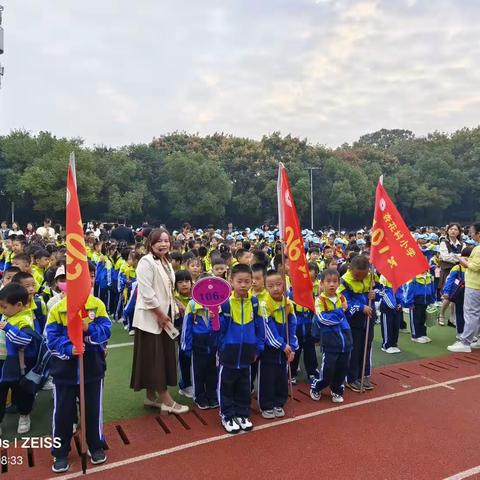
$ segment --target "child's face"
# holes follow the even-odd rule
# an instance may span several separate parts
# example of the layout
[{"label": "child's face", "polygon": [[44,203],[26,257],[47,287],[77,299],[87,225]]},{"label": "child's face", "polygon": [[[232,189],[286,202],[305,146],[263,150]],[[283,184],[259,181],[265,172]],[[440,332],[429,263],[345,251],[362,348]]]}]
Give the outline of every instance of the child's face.
[{"label": "child's face", "polygon": [[4,287],[5,286],[8,285],[17,272],[6,272],[3,277],[2,283]]},{"label": "child's face", "polygon": [[199,263],[200,262],[192,262],[188,264],[187,268],[188,270],[191,274],[193,278],[198,278],[201,272],[201,267]]},{"label": "child's face", "polygon": [[314,282],[317,280],[317,275],[315,270],[309,270],[310,277],[313,283]]},{"label": "child's face", "polygon": [[250,265],[252,258],[252,253],[250,252],[246,252],[238,259],[238,263],[248,265]]},{"label": "child's face", "polygon": [[336,270],[338,266],[337,260],[333,259],[328,263],[327,267],[330,269],[334,269]]},{"label": "child's face", "polygon": [[239,241],[236,241],[235,243],[235,247],[238,251],[238,249],[243,248],[243,243],[240,239]]},{"label": "child's face", "polygon": [[2,312],[7,318],[11,317],[20,312],[24,310],[25,306],[21,302],[17,302],[17,303],[13,305],[9,303],[8,304],[5,300],[1,300],[0,303],[0,312]]},{"label": "child's face", "polygon": [[325,248],[324,253],[324,257],[327,259],[329,259],[333,257],[333,249],[331,248]]},{"label": "child's face", "polygon": [[233,290],[237,297],[247,297],[250,289],[252,285],[252,274],[244,272],[239,272],[232,278],[231,282]]},{"label": "child's face", "polygon": [[13,243],[11,239],[6,239],[5,242],[6,248],[10,250],[12,250],[12,245]]},{"label": "child's face", "polygon": [[23,279],[20,283],[27,291],[29,295],[29,298],[32,299],[35,293],[35,283],[33,278],[26,278],[28,279]]},{"label": "child's face", "polygon": [[13,241],[12,244],[12,251],[15,253],[22,253],[23,251],[23,245],[22,243],[17,241]]},{"label": "child's face", "polygon": [[38,259],[37,260],[37,264],[40,268],[45,269],[49,266],[50,260],[50,258],[48,257],[42,257]]},{"label": "child's face", "polygon": [[353,278],[358,281],[363,281],[368,275],[369,274],[369,270],[362,270],[354,269],[352,270],[351,270]]},{"label": "child's face", "polygon": [[339,280],[338,276],[334,275],[327,275],[323,281],[321,283],[322,290],[326,295],[330,297],[335,295],[337,290],[339,286]]},{"label": "child's face", "polygon": [[319,258],[319,252],[315,251],[312,251],[310,254],[310,258],[312,262],[316,262]]},{"label": "child's face", "polygon": [[253,290],[256,292],[261,292],[265,287],[265,281],[264,276],[262,271],[254,271],[252,275],[252,282]]},{"label": "child's face", "polygon": [[217,264],[212,267],[212,272],[214,276],[224,278],[226,277],[227,267],[227,265],[225,264]]},{"label": "child's face", "polygon": [[278,274],[274,275],[267,276],[266,283],[266,288],[270,295],[274,300],[279,301],[282,299],[284,292],[284,284],[282,276]]},{"label": "child's face", "polygon": [[178,271],[181,267],[181,262],[180,260],[172,259],[171,261],[173,269],[176,271]]},{"label": "child's face", "polygon": [[190,296],[191,292],[192,284],[190,280],[182,280],[176,283],[176,288],[179,294],[183,295],[184,296]]},{"label": "child's face", "polygon": [[19,268],[22,272],[29,273],[30,271],[30,263],[29,263],[24,260],[19,260],[15,258],[13,258],[12,261],[12,266]]}]

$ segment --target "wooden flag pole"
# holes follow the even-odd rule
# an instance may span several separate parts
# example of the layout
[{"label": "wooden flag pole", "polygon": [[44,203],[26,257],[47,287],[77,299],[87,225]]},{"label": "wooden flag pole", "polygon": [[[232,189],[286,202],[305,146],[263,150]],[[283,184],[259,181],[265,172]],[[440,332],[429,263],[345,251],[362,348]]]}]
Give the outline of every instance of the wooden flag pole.
[{"label": "wooden flag pole", "polygon": [[80,417],[80,443],[82,471],[86,475],[87,465],[87,455],[86,432],[85,403],[85,392],[84,359],[84,355],[83,353],[79,355],[79,383]]},{"label": "wooden flag pole", "polygon": [[[294,407],[293,392],[292,378],[291,371],[291,365],[287,358],[288,385],[289,387],[289,395],[291,400],[292,412],[292,416],[295,417]],[[285,255],[285,245],[283,240],[281,240],[281,247],[282,269],[282,277],[285,290],[284,294],[286,295],[287,284],[286,283]],[[288,315],[285,307],[285,319],[286,335],[287,345],[290,345],[289,338],[289,332]]]}]

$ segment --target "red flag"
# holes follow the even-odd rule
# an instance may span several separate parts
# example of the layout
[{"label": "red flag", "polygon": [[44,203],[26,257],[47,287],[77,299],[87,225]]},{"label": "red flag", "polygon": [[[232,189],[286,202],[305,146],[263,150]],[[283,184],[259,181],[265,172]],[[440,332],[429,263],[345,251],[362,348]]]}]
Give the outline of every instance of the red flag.
[{"label": "red flag", "polygon": [[429,269],[428,262],[384,188],[381,177],[377,186],[374,217],[371,238],[372,243],[370,257],[372,263],[376,268],[392,285],[394,290]]},{"label": "red flag", "polygon": [[315,311],[313,295],[313,285],[310,276],[305,254],[303,238],[302,238],[297,214],[290,187],[287,173],[283,164],[279,163],[279,169],[277,189],[278,201],[279,221],[280,239],[286,243],[286,254],[290,263],[290,277],[293,290],[293,298],[295,303],[311,310]]},{"label": "red flag", "polygon": [[69,339],[75,347],[78,352],[83,352],[83,347],[82,312],[85,312],[85,305],[91,290],[91,283],[88,265],[80,210],[77,189],[74,153],[71,153],[68,167],[66,205],[66,225],[67,265],[67,326]]}]

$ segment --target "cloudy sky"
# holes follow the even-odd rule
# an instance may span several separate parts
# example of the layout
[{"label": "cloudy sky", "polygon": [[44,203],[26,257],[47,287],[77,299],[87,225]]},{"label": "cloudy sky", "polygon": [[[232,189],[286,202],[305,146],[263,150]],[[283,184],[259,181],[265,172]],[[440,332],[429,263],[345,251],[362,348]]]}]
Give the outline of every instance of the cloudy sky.
[{"label": "cloudy sky", "polygon": [[207,135],[216,131],[257,138],[277,130],[334,147],[381,128],[408,128],[420,135],[436,130],[447,131],[479,125],[480,99],[480,0],[145,0],[132,1],[116,0],[0,0],[4,7],[5,53],[0,59],[6,70],[0,91],[0,135],[13,129],[48,130],[59,136],[83,137],[88,144],[119,145],[149,141],[155,136],[178,130]]}]

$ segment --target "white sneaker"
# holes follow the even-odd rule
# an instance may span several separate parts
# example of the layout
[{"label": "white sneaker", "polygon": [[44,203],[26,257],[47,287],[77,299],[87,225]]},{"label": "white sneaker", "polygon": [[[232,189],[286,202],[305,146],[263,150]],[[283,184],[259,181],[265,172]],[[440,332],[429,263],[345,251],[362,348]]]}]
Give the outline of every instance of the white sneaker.
[{"label": "white sneaker", "polygon": [[28,415],[20,415],[18,425],[17,433],[20,434],[28,433],[30,431],[31,423],[30,416]]},{"label": "white sneaker", "polygon": [[273,409],[271,410],[265,410],[261,412],[262,417],[268,419],[274,419],[275,417],[275,413]]},{"label": "white sneaker", "polygon": [[457,341],[452,345],[448,346],[447,349],[452,352],[463,353],[471,353],[471,347],[459,341]]},{"label": "white sneaker", "polygon": [[193,398],[193,386],[190,386],[183,389],[179,389],[179,394],[188,398]]},{"label": "white sneaker", "polygon": [[335,403],[343,403],[344,401],[344,399],[342,395],[336,394],[332,392],[331,396],[332,398],[332,402]]},{"label": "white sneaker", "polygon": [[253,424],[248,417],[237,417],[234,419],[237,424],[238,424],[241,429],[241,430],[248,431],[252,430],[253,428]]},{"label": "white sneaker", "polygon": [[413,338],[412,336],[411,341],[418,343],[423,344],[427,343],[426,339],[423,337]]},{"label": "white sneaker", "polygon": [[470,348],[475,349],[480,349],[480,340],[477,339],[477,340],[470,344]]},{"label": "white sneaker", "polygon": [[425,339],[425,343],[431,343],[432,341],[428,336],[424,336],[421,338]]},{"label": "white sneaker", "polygon": [[274,407],[274,409],[275,417],[276,417],[280,418],[285,416],[285,412],[283,408],[279,407]]},{"label": "white sneaker", "polygon": [[239,425],[232,419],[228,420],[222,419],[222,426],[223,426],[227,433],[234,434],[238,433],[241,430]]},{"label": "white sneaker", "polygon": [[399,353],[401,351],[396,347],[390,347],[386,349],[382,347],[382,349],[381,350],[386,353],[391,354]]},{"label": "white sneaker", "polygon": [[135,330],[131,330],[128,332],[129,336],[134,336],[135,334]]},{"label": "white sneaker", "polygon": [[49,377],[41,389],[45,391],[52,390],[54,389],[54,386],[52,377]]}]

